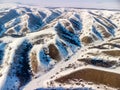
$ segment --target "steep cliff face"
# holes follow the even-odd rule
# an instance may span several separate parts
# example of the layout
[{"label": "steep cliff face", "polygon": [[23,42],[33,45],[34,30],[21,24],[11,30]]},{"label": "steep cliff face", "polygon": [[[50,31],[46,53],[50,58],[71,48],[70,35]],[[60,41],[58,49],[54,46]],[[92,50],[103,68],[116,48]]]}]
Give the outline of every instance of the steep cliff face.
[{"label": "steep cliff face", "polygon": [[[20,7],[9,9],[6,12],[1,10],[0,17],[0,57],[0,90],[15,89],[13,90],[22,89],[29,81],[30,83],[24,88],[29,90],[48,86],[52,87],[52,85],[57,87],[59,86],[57,82],[61,83],[59,79],[62,75],[66,76],[66,74],[72,73],[72,72],[86,68],[96,68],[102,70],[101,68],[104,67],[106,71],[111,72],[117,71],[119,67],[120,61],[119,52],[120,46],[119,41],[120,43],[120,20],[119,22],[120,15],[119,11],[95,10],[76,9],[68,8],[40,8],[25,6],[27,7],[18,6]],[[37,81],[41,82],[37,87]],[[69,86],[74,85],[71,83],[69,83]],[[41,83],[45,80],[44,84]],[[71,77],[75,80],[76,78]],[[95,87],[90,86],[94,89]],[[35,80],[32,78],[37,78]],[[64,84],[59,84],[64,86]],[[94,69],[92,72],[94,73]],[[53,82],[51,82],[51,78]]]}]

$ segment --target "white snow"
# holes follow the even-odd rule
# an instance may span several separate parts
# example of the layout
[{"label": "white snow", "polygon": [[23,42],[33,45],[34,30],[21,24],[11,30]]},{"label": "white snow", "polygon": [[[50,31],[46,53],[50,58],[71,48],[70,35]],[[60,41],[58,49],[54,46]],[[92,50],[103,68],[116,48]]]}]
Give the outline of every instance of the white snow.
[{"label": "white snow", "polygon": [[[115,65],[112,67],[108,68],[97,66],[91,65],[87,65],[87,66],[82,62],[78,61],[78,59],[89,58],[87,57],[92,58],[101,59],[105,61],[115,61],[119,64],[120,63],[119,58],[119,56],[117,57],[106,55],[102,53],[102,51],[119,50],[119,48],[117,47],[113,47],[109,45],[104,46],[109,49],[102,49],[94,48],[90,49],[90,47],[101,45],[107,43],[112,43],[120,45],[120,40],[108,41],[115,38],[119,38],[120,34],[120,15],[119,11],[94,10],[77,9],[71,8],[57,8],[53,9],[47,8],[39,8],[37,5],[36,7],[24,5],[24,7],[22,5],[6,4],[0,4],[0,11],[3,12],[7,7],[7,12],[11,9],[16,9],[16,11],[21,15],[15,18],[14,18],[2,26],[3,31],[0,34],[1,38],[0,39],[0,50],[5,46],[1,43],[7,43],[6,47],[5,48],[5,52],[2,65],[1,64],[2,68],[0,68],[0,74],[3,74],[0,78],[0,90],[5,90],[8,86],[12,89],[13,85],[11,82],[16,82],[16,86],[16,87],[19,86],[20,82],[15,81],[20,81],[14,75],[12,80],[8,75],[9,75],[10,66],[15,63],[14,62],[15,51],[16,51],[23,41],[27,39],[33,46],[29,53],[29,65],[31,65],[31,60],[30,55],[31,57],[32,52],[36,52],[37,56],[38,66],[37,68],[39,68],[38,73],[35,73],[35,75],[32,79],[27,85],[22,87],[21,90],[35,90],[33,89],[44,87],[42,88],[47,88],[47,83],[60,77],[71,73],[80,70],[87,68],[95,69],[104,71],[109,72],[120,74],[120,66]],[[116,24],[117,28],[115,28],[115,36],[112,36],[112,35],[108,38],[104,38],[103,32],[98,28],[97,27],[98,24],[105,28],[105,30],[109,33],[110,33],[106,27],[95,20],[94,17],[98,17],[91,14],[89,12],[95,13],[96,14],[100,16],[103,16],[110,19],[112,23]],[[36,16],[41,18],[43,23],[43,26],[34,32],[30,31],[31,28],[28,28],[28,24],[29,14],[32,14]],[[94,38],[90,35],[93,34],[92,27],[94,25],[102,36],[103,40],[97,39],[99,40],[93,40],[92,44],[88,44],[84,45],[84,44],[81,40],[84,36],[88,36]],[[61,59],[59,62],[53,59],[48,55],[47,56],[45,52],[43,49],[45,48],[47,53],[49,53],[48,47],[51,43],[52,44],[57,48],[59,53],[60,53]],[[19,32],[11,33],[17,35],[14,37],[5,35],[3,34],[8,34],[8,31],[12,29],[14,31],[17,26],[21,26],[21,29],[26,28],[28,29],[28,32],[22,32],[22,30],[18,31]],[[82,29],[77,31],[76,31],[74,26],[70,21],[71,18],[82,23]],[[72,27],[74,34],[73,34],[67,30],[64,24],[64,22],[66,22],[70,23],[70,27]],[[91,87],[94,89],[96,89],[98,85],[94,84],[96,85],[91,86],[87,85],[84,87]],[[100,18],[100,21],[104,22],[106,25],[110,24],[109,22],[105,21]],[[47,62],[42,58],[43,56],[50,60],[50,61]],[[44,18],[39,12],[39,11],[46,14]],[[74,66],[70,68],[65,68],[69,66],[70,65],[68,64],[73,64]],[[99,55],[93,56],[95,55],[90,55],[87,53],[94,53]],[[78,46],[73,43],[78,43],[80,40],[80,46]],[[6,88],[4,85],[6,81],[7,79],[8,81]],[[28,11],[23,7],[29,8],[32,11]],[[19,37],[16,36],[21,34],[25,34],[23,36]],[[81,16],[79,20],[75,15]],[[102,87],[101,90],[104,89],[103,85],[99,85]],[[63,87],[70,87],[70,85],[67,85]],[[54,16],[54,12],[55,13],[59,14]],[[114,88],[108,88],[112,90]],[[57,82],[55,85],[58,86]],[[72,86],[75,87],[79,87],[77,86]],[[34,28],[35,30],[35,27],[31,27]],[[58,73],[60,74],[55,74]]]}]

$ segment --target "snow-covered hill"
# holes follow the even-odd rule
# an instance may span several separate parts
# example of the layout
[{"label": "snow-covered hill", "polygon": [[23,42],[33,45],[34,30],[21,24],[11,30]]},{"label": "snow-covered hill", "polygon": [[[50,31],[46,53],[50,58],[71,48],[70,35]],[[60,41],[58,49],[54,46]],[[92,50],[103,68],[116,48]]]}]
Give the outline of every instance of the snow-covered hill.
[{"label": "snow-covered hill", "polygon": [[120,26],[120,11],[100,10],[92,10],[73,8],[41,8],[33,6],[21,5],[17,5],[13,7],[11,5],[8,9],[8,6],[0,7],[0,90],[16,90],[21,89],[29,90],[54,88],[63,89],[96,89],[102,90],[107,89],[111,90],[120,88],[120,70]]}]

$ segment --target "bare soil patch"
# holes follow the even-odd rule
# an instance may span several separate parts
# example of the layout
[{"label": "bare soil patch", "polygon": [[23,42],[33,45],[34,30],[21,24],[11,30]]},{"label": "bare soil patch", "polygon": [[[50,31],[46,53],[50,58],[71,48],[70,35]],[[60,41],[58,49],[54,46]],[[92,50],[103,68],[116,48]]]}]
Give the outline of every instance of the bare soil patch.
[{"label": "bare soil patch", "polygon": [[61,60],[61,57],[59,52],[57,48],[54,44],[51,44],[48,46],[49,50],[49,55],[51,58],[56,60],[59,61]]},{"label": "bare soil patch", "polygon": [[81,40],[83,43],[88,44],[92,43],[93,41],[92,37],[88,36],[84,36]]},{"label": "bare soil patch", "polygon": [[55,80],[56,82],[63,83],[70,83],[70,80],[80,79],[81,80],[82,79],[86,81],[95,83],[96,84],[102,84],[112,87],[116,88],[120,88],[120,74],[118,74],[110,72],[103,71],[99,70],[91,69],[87,68],[89,69],[84,69],[77,71],[65,76],[59,78]]},{"label": "bare soil patch", "polygon": [[102,51],[102,53],[105,53],[103,54],[109,55],[115,57],[119,57],[120,55],[120,50],[111,50],[107,51]]},{"label": "bare soil patch", "polygon": [[31,63],[32,71],[33,73],[37,73],[38,71],[38,64],[36,52],[32,52],[30,59],[31,57]]}]

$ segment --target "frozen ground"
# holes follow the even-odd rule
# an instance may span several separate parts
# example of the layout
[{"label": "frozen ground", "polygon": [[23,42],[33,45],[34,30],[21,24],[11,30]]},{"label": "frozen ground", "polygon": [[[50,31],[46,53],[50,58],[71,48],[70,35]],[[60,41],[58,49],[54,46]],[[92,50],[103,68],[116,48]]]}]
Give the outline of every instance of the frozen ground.
[{"label": "frozen ground", "polygon": [[99,10],[72,8],[40,8],[37,6],[33,6],[13,4],[1,4],[0,7],[0,90],[33,90],[50,89],[52,88],[60,90],[68,89],[97,90],[115,90],[120,89],[120,55],[120,11],[106,10]]}]

